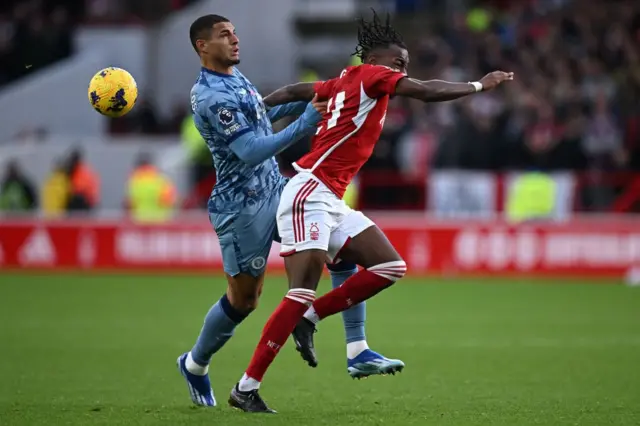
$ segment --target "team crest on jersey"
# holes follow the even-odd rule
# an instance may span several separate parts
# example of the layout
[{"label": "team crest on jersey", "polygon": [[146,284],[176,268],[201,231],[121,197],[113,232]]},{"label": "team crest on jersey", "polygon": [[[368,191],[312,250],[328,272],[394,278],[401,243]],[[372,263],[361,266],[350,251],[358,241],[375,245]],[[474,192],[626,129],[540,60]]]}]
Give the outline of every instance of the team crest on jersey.
[{"label": "team crest on jersey", "polygon": [[311,223],[309,230],[310,238],[311,240],[315,241],[319,240],[320,231],[317,223]]},{"label": "team crest on jersey", "polygon": [[266,260],[265,258],[260,256],[261,257],[257,257],[252,260],[251,263],[252,268],[257,269],[262,269],[266,264]]}]

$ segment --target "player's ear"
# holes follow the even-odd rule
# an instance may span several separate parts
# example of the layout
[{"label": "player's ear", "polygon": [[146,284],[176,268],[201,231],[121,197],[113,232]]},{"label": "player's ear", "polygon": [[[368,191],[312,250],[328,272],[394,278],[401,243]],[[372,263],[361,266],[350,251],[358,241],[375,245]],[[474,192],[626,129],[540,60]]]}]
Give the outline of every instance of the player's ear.
[{"label": "player's ear", "polygon": [[208,48],[207,50],[208,44],[209,43],[205,40],[203,39],[199,39],[197,40],[196,41],[196,45],[200,53],[208,53]]}]

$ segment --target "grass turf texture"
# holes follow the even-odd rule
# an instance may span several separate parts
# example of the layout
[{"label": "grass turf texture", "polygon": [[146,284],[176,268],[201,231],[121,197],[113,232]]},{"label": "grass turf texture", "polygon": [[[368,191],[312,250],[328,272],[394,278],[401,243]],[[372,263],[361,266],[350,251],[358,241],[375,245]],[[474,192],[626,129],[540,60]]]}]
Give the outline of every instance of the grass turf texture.
[{"label": "grass turf texture", "polygon": [[[405,360],[407,367],[401,375],[354,381],[347,376],[342,324],[338,316],[324,322],[315,338],[321,362],[316,370],[306,367],[288,342],[267,376],[261,393],[279,415],[250,415],[231,410],[226,404],[228,393],[248,363],[264,321],[285,292],[282,278],[273,277],[267,281],[261,307],[243,324],[229,344],[215,357],[210,371],[219,406],[214,409],[192,408],[185,384],[175,368],[175,358],[192,345],[209,306],[224,290],[224,281],[219,277],[62,275],[0,275],[0,425],[333,425],[502,425],[509,426],[540,425],[640,425],[640,289],[620,286],[542,281],[534,282],[501,280],[447,281],[408,279],[369,302],[368,336],[374,350]],[[329,283],[322,283],[321,292],[327,291]]]}]

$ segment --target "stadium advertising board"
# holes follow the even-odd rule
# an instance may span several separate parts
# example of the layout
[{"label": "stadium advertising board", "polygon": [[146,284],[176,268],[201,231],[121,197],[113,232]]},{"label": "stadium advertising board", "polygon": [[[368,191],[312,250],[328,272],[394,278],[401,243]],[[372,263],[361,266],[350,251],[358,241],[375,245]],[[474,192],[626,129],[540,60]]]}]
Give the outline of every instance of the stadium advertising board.
[{"label": "stadium advertising board", "polygon": [[[577,220],[563,223],[537,224],[514,226],[492,221],[430,221],[426,219],[406,219],[380,218],[376,220],[408,263],[409,273],[414,275],[497,274],[614,276],[623,277],[630,269],[640,267],[640,222],[628,220]],[[208,223],[179,220],[164,225],[138,225],[124,221],[57,220],[51,221],[3,220],[0,224],[0,269],[83,270],[127,270],[192,272],[221,272],[222,260],[218,242]],[[283,270],[283,264],[275,244],[268,261],[270,271]]]}]

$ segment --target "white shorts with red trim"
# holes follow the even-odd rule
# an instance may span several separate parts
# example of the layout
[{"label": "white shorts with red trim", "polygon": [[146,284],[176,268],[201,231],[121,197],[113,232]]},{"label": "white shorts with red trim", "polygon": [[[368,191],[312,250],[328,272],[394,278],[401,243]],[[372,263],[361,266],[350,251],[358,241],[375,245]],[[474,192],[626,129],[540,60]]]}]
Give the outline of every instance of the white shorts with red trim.
[{"label": "white shorts with red trim", "polygon": [[308,172],[300,172],[292,178],[285,187],[281,196],[277,214],[277,223],[279,234],[281,238],[281,256],[286,256],[301,251],[312,249],[318,249],[326,251],[329,262],[338,262],[337,255],[349,240],[375,224],[362,213],[351,209],[343,200],[338,198],[332,191],[312,174]]}]

